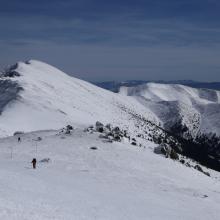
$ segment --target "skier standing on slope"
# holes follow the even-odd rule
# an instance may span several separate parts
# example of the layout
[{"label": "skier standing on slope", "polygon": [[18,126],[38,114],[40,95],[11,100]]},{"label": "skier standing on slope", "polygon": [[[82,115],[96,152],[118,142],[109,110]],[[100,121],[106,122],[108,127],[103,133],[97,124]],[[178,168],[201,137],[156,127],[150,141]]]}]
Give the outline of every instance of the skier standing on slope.
[{"label": "skier standing on slope", "polygon": [[37,161],[36,158],[33,158],[32,162],[31,162],[33,165],[33,169],[36,169],[36,165]]}]

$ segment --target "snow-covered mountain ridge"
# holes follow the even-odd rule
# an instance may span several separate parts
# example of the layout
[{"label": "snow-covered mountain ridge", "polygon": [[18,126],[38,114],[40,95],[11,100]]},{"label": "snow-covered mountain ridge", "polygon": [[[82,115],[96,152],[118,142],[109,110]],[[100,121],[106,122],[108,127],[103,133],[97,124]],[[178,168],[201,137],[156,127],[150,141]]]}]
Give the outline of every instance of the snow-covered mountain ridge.
[{"label": "snow-covered mountain ridge", "polygon": [[[100,88],[82,80],[74,78],[51,66],[39,61],[31,60],[26,62],[20,62],[12,66],[1,75],[0,82],[1,86],[0,107],[0,137],[9,136],[18,131],[28,132],[32,131],[58,129],[69,124],[75,127],[79,127],[84,128],[99,121],[105,124],[111,123],[114,127],[117,126],[121,129],[126,131],[132,137],[142,139],[144,145],[153,142],[162,145],[165,150],[169,155],[174,151],[196,160],[202,164],[214,169],[220,171],[219,164],[220,153],[218,151],[219,139],[214,137],[209,140],[205,137],[199,137],[196,141],[188,139],[184,140],[186,136],[182,136],[182,132],[185,128],[178,125],[179,121],[188,127],[190,133],[197,137],[196,133],[209,131],[218,134],[220,122],[216,119],[219,114],[219,94],[215,91],[202,91],[178,85],[170,85],[148,84],[144,87],[130,88],[121,88],[120,95]],[[175,153],[172,154],[176,158]]]},{"label": "snow-covered mountain ridge", "polygon": [[[220,178],[219,173],[201,165],[199,162],[219,171],[220,152],[214,150],[217,138],[210,151],[205,148],[200,155],[201,142],[197,143],[191,143],[185,140],[181,143],[182,139],[165,130],[167,115],[175,121],[174,112],[179,117],[180,113],[184,116],[183,120],[191,124],[200,126],[201,114],[194,107],[194,101],[182,92],[174,96],[173,89],[169,95],[168,90],[155,88],[145,96],[129,96],[126,88],[120,95],[104,90],[84,81],[71,77],[59,70],[47,64],[32,60],[27,62],[20,62],[8,69],[0,78],[0,136],[6,136],[0,139],[0,219],[15,220],[31,219],[80,220],[92,219],[139,220],[152,219],[156,220],[197,219],[219,219],[220,185]],[[220,102],[212,98],[207,100],[200,97],[199,104],[206,105]],[[37,169],[33,170],[31,162],[33,158],[37,158]],[[193,161],[180,154],[192,156],[202,156],[196,158],[198,162]],[[182,93],[185,97],[183,102],[179,102]],[[22,133],[12,136],[16,131],[25,131]],[[193,148],[191,153],[191,144]]]},{"label": "snow-covered mountain ridge", "polygon": [[197,89],[186,86],[180,85],[149,83],[135,87],[121,87],[119,93],[128,96],[132,97],[139,102],[148,109],[155,113],[158,117],[163,123],[165,128],[168,129],[179,120],[182,120],[182,123],[186,125],[193,134],[195,134],[199,131],[203,133],[207,133],[211,132],[220,135],[220,121],[218,120],[220,117],[220,92],[218,91],[206,89]]},{"label": "snow-covered mountain ridge", "polygon": [[132,128],[133,123],[129,115],[122,109],[127,109],[141,115],[158,124],[159,121],[155,114],[131,98],[122,96],[108,91],[95,86],[82,80],[74,78],[51,66],[39,61],[31,60],[27,62],[20,62],[10,68],[7,73],[0,80],[1,89],[0,104],[0,136],[12,135],[16,131],[29,131],[49,129],[58,129],[66,124],[86,125],[93,124],[98,120],[107,123],[111,123]]}]

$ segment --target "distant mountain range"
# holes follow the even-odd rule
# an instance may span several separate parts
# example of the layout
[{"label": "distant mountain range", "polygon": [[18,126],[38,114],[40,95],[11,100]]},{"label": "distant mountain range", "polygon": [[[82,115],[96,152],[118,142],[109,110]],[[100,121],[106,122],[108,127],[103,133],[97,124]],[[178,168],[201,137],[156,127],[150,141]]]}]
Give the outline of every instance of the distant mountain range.
[{"label": "distant mountain range", "polygon": [[167,81],[161,81],[163,80],[157,81],[153,81],[135,80],[130,80],[126,81],[119,82],[115,81],[98,82],[94,82],[92,83],[102,88],[115,92],[119,92],[119,88],[123,86],[130,87],[132,87],[145,84],[151,82],[163,84],[177,84],[189,86],[195,88],[203,88],[216,90],[220,90],[220,82],[200,82],[189,80],[185,80]]},{"label": "distant mountain range", "polygon": [[148,109],[149,109],[159,118],[163,125],[164,129],[170,130],[177,123],[181,121],[181,125],[182,124],[187,127],[190,132],[193,136],[200,132],[205,133],[209,133],[211,132],[220,135],[220,125],[219,120],[216,119],[220,117],[220,91],[213,90],[207,89],[198,89],[183,85],[177,84],[146,83],[142,85],[130,87],[124,86],[120,87],[119,94],[131,97],[136,100]]}]

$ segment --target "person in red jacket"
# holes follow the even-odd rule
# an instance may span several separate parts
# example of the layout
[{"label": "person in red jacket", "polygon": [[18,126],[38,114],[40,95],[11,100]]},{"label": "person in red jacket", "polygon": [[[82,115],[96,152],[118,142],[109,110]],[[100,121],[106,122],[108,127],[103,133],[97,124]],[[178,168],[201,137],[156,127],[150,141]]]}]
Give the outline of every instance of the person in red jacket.
[{"label": "person in red jacket", "polygon": [[37,161],[36,158],[33,158],[32,162],[33,166],[33,169],[36,169],[36,165]]}]

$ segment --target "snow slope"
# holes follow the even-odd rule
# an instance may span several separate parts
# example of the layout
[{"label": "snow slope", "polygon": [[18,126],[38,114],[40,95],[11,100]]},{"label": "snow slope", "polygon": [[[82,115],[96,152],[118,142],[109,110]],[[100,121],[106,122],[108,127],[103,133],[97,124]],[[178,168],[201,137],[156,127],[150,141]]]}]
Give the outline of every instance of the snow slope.
[{"label": "snow slope", "polygon": [[[199,219],[219,219],[220,185],[220,178],[219,173],[209,170],[211,178],[196,170],[153,153],[155,145],[143,136],[157,132],[163,132],[155,124],[168,122],[168,115],[179,117],[180,113],[184,116],[184,121],[197,119],[201,128],[204,115],[210,114],[209,118],[218,115],[219,93],[214,94],[183,87],[167,88],[163,86],[156,88],[152,83],[148,92],[135,88],[135,92],[125,88],[121,89],[121,94],[117,94],[104,90],[84,81],[71,77],[57,69],[42,62],[32,60],[27,62],[20,62],[10,68],[8,73],[0,77],[0,135],[5,137],[0,139],[0,219],[15,220],[31,219],[36,220],[42,219],[67,220],[75,219],[80,220],[90,219],[139,220],[151,219],[156,220],[165,219],[169,220],[184,219],[190,220]],[[91,134],[83,131],[88,125],[93,124],[98,120],[125,128],[141,143],[143,147],[133,146],[124,137],[122,142],[105,143],[96,132]],[[60,133],[59,129],[68,124],[76,127],[70,135]],[[16,131],[30,132],[22,135],[19,143],[16,136],[10,136]],[[33,170],[30,162],[35,156],[38,160],[37,169]],[[46,158],[51,158],[49,163],[39,162]],[[97,150],[91,150],[90,147],[97,147]],[[135,94],[135,98],[127,96]]]},{"label": "snow slope", "polygon": [[136,87],[121,87],[119,93],[123,95],[130,96],[137,100],[144,106],[149,109],[156,114],[163,123],[164,127],[168,128],[173,124],[179,119],[183,119],[183,123],[187,125],[193,134],[195,134],[199,131],[206,133],[212,132],[220,135],[220,121],[218,120],[220,117],[220,93],[219,91],[204,89],[196,89],[189,87],[181,85],[175,85],[151,83],[147,83]]},{"label": "snow slope", "polygon": [[47,64],[33,60],[26,62],[20,62],[10,68],[10,72],[14,73],[21,76],[9,77],[4,77],[0,78],[1,91],[0,102],[0,132],[0,136],[12,135],[16,131],[30,131],[46,129],[58,129],[66,124],[83,125],[87,125],[99,120],[105,123],[111,123],[125,126],[132,127],[133,123],[128,114],[122,109],[129,109],[133,112],[140,114],[152,121],[159,121],[155,114],[145,108],[135,100],[129,97],[125,97],[102,89],[84,81],[74,78]]},{"label": "snow slope", "polygon": [[[78,128],[70,135],[58,134],[58,131],[43,131],[24,134],[21,138],[20,144],[15,137],[8,137],[0,140],[0,219],[15,220],[31,219],[36,220],[46,220],[50,219],[59,220],[70,220],[74,219],[81,220],[100,220],[144,220],[148,219],[157,220],[172,220],[181,219],[185,220],[206,219],[218,220],[220,216],[219,210],[220,196],[220,188],[219,175],[211,171],[211,178],[195,170],[158,155],[152,153],[153,143],[147,143],[146,148],[135,147],[125,142],[119,143],[103,143],[97,133],[89,134]],[[38,163],[36,171],[32,169],[30,162],[35,155],[38,161],[45,158],[51,158],[51,163]],[[43,140],[37,143],[33,140],[40,136]],[[90,150],[91,146],[96,146],[98,150]],[[13,152],[11,160],[11,150],[13,146]]]}]

